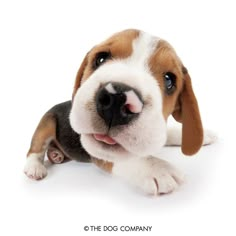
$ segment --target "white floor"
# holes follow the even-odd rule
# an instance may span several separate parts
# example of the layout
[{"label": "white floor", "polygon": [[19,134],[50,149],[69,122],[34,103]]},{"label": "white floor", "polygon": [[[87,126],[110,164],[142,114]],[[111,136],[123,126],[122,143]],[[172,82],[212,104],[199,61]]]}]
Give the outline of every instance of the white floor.
[{"label": "white floor", "polygon": [[180,152],[180,148],[175,147],[163,148],[162,157],[174,164],[186,174],[186,183],[181,186],[178,191],[171,194],[159,196],[148,196],[118,179],[103,172],[91,164],[85,164],[72,161],[54,166],[47,162],[48,170],[48,176],[42,181],[33,181],[24,176],[23,172],[24,158],[13,160],[14,156],[10,155],[1,175],[2,188],[1,201],[1,210],[4,214],[4,223],[0,230],[5,229],[9,236],[18,232],[25,235],[90,235],[92,228],[89,228],[90,232],[85,232],[83,228],[87,226],[115,226],[119,227],[123,225],[136,226],[152,226],[152,230],[146,235],[155,235],[159,232],[166,232],[166,236],[175,233],[185,235],[197,235],[203,233],[224,232],[227,236],[233,232],[230,225],[234,220],[229,214],[235,210],[234,198],[235,194],[231,173],[226,169],[228,164],[223,160],[222,153],[224,145],[221,140],[210,146],[203,147],[199,154],[192,157],[184,157]]},{"label": "white floor", "polygon": [[[235,142],[236,123],[235,108],[236,95],[235,70],[236,41],[235,32],[235,5],[233,1],[189,1],[185,0],[175,1],[117,1],[113,4],[110,0],[90,1],[0,1],[0,81],[0,144],[1,148],[0,165],[0,235],[9,236],[54,236],[106,235],[106,233],[92,232],[91,226],[132,226],[152,226],[151,232],[140,233],[140,235],[171,236],[236,235],[235,219],[236,205],[236,165]],[[125,28],[138,28],[168,40],[173,46],[189,71],[192,79],[193,85],[199,104],[204,126],[218,133],[219,140],[213,145],[205,147],[194,157],[184,157],[178,148],[164,148],[160,157],[168,160],[186,174],[187,181],[178,191],[171,194],[155,197],[146,196],[136,189],[88,164],[70,162],[60,165],[48,166],[48,175],[44,180],[36,182],[26,178],[23,172],[26,154],[34,130],[40,118],[51,106],[71,98],[75,75],[84,56],[89,49],[110,35]],[[139,235],[138,232],[120,232],[114,232],[114,235]],[[89,232],[84,231],[84,226],[89,226]]]}]

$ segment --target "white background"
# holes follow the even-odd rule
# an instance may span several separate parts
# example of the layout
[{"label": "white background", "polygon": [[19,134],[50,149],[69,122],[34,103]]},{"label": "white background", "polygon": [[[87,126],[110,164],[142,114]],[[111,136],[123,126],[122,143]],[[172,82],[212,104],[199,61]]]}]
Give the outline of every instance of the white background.
[{"label": "white background", "polygon": [[[0,1],[0,103],[0,132],[1,150],[0,179],[1,183],[0,206],[0,235],[105,235],[110,233],[86,232],[82,229],[86,225],[133,225],[151,225],[153,230],[139,235],[236,235],[235,224],[236,175],[235,134],[236,129],[235,120],[235,73],[236,42],[235,29],[235,6],[232,1],[160,1],[156,0],[136,1],[121,0],[117,1],[104,0],[94,1]],[[106,174],[91,165],[72,162],[55,166],[49,166],[47,179],[37,182],[29,180],[23,174],[26,153],[34,130],[43,113],[53,105],[71,98],[74,79],[78,68],[86,52],[93,46],[113,33],[126,28],[138,28],[168,40],[174,47],[188,69],[191,75],[195,92],[198,99],[204,125],[218,133],[219,140],[213,145],[204,148],[194,157],[186,157],[182,155],[179,148],[164,148],[161,157],[170,161],[186,174],[187,182],[175,193],[159,197],[148,197],[117,179]],[[138,235],[130,232],[113,232],[117,235]]]}]

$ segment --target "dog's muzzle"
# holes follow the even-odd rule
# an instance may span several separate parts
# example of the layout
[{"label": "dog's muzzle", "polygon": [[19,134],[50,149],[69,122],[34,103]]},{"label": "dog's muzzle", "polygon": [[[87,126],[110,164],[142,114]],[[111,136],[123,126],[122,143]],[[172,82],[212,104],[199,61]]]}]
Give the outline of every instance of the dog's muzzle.
[{"label": "dog's muzzle", "polygon": [[125,84],[121,83],[110,82],[100,87],[96,94],[96,106],[97,112],[102,119],[103,119],[105,123],[108,127],[112,127],[120,125],[126,125],[134,119],[141,113],[143,106],[142,98],[138,91],[131,87]]}]

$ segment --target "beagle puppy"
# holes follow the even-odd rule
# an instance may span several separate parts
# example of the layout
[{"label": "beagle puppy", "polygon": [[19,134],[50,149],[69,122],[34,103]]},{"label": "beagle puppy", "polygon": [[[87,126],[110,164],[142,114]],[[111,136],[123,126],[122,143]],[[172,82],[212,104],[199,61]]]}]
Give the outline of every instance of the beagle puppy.
[{"label": "beagle puppy", "polygon": [[[204,134],[198,106],[192,87],[190,77],[188,72],[170,44],[164,40],[150,35],[142,31],[130,29],[117,33],[105,41],[92,48],[85,57],[76,76],[73,93],[72,100],[57,105],[50,109],[42,118],[33,136],[24,171],[27,176],[36,180],[42,179],[48,174],[44,163],[45,152],[52,163],[61,163],[67,159],[71,159],[86,162],[92,162],[102,169],[115,175],[120,176],[141,189],[148,194],[157,194],[173,192],[183,181],[183,174],[167,162],[156,157],[159,150],[165,145],[181,145],[182,151],[185,155],[192,155],[199,151],[201,146],[212,142],[212,137],[204,139]],[[177,121],[182,123],[182,134],[177,131],[167,131],[167,118],[172,115]]]}]

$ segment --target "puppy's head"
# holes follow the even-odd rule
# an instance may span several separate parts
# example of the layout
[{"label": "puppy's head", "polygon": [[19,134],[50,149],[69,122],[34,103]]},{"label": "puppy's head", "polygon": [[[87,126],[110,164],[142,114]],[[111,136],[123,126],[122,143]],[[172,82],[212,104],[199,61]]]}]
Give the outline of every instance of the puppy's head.
[{"label": "puppy's head", "polygon": [[190,78],[187,71],[183,66],[180,60],[173,49],[166,41],[137,30],[127,30],[116,34],[107,40],[96,46],[87,54],[78,72],[75,83],[73,94],[73,103],[70,118],[71,126],[76,132],[81,134],[81,140],[82,144],[88,153],[98,158],[111,161],[117,158],[138,157],[150,155],[155,155],[166,142],[166,122],[169,115],[172,115],[177,121],[182,122],[182,130],[183,134],[182,143],[182,152],[188,155],[192,155],[198,151],[202,143],[203,134],[200,116],[197,103],[192,88]]}]

